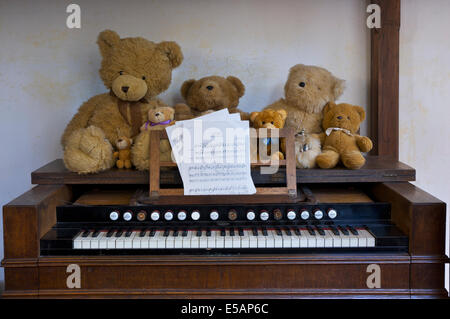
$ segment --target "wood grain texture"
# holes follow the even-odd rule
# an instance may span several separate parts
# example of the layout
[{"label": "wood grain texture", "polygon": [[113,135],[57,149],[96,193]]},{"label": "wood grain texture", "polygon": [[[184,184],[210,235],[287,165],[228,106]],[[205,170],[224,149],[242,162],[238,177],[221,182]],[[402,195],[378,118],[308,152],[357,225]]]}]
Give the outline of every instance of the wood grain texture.
[{"label": "wood grain texture", "polygon": [[[398,161],[383,157],[373,156],[368,156],[366,164],[360,170],[350,170],[343,167],[339,167],[332,169],[296,169],[297,183],[346,183],[365,182],[369,183],[380,182],[391,182],[414,181],[416,174],[414,169],[409,166]],[[149,181],[149,175],[148,171],[143,171],[123,169],[120,170],[115,168],[100,173],[87,175],[81,175],[68,171],[60,158],[40,168],[32,173],[32,183],[45,185],[58,184],[76,185],[77,184],[95,184],[102,185],[121,184],[148,185]],[[286,184],[286,172],[284,167],[280,167],[277,173],[264,175],[260,174],[259,168],[252,168],[252,176],[254,183],[258,185],[277,184]],[[160,172],[161,183],[165,185],[181,185],[181,178],[176,168],[168,168]]]},{"label": "wood grain texture", "polygon": [[370,136],[375,144],[371,154],[375,155],[388,156],[398,160],[399,144],[399,46],[400,18],[400,0],[375,0],[370,2],[379,5],[381,9],[381,28],[371,30],[371,83],[370,114],[371,112]]}]

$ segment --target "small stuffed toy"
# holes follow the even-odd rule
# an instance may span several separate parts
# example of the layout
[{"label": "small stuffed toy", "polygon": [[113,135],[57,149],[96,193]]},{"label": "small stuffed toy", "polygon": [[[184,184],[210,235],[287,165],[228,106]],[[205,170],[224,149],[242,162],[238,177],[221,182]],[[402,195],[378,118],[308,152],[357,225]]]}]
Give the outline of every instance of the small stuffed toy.
[{"label": "small stuffed toy", "polygon": [[320,144],[319,134],[323,132],[322,127],[323,109],[328,102],[333,102],[339,98],[343,92],[345,87],[345,81],[336,77],[326,69],[316,66],[299,64],[294,66],[290,69],[288,78],[285,84],[284,89],[285,97],[266,107],[266,109],[272,109],[277,110],[282,109],[287,112],[286,127],[293,129],[301,135],[296,141],[296,159],[298,168],[311,168],[315,166],[316,156],[321,153],[317,148],[317,144]]},{"label": "small stuffed toy", "polygon": [[[174,116],[176,111],[171,107],[157,107],[148,111],[148,121],[141,126],[141,133],[136,138],[132,149],[132,160],[137,169],[142,170],[149,170],[149,153],[150,131],[155,130],[163,130],[167,127],[175,124]],[[171,161],[171,149],[169,141],[166,139],[160,139],[160,161]],[[140,152],[133,152],[136,149],[140,149]]]},{"label": "small stuffed toy", "polygon": [[[272,129],[280,129],[284,127],[285,122],[287,114],[286,110],[277,110],[267,109],[260,112],[252,112],[250,115],[250,119],[255,129],[263,128]],[[276,138],[267,137],[262,139],[262,143],[267,146],[267,153],[265,157],[269,155],[272,159],[283,160],[284,156],[282,152],[278,151],[272,154],[272,146],[276,146],[278,149],[282,149],[284,147],[280,144],[280,140]],[[252,162],[259,158],[256,156],[258,152],[258,147],[253,147],[251,151]]]},{"label": "small stuffed toy", "polygon": [[181,93],[187,104],[180,103],[175,105],[176,115],[176,120],[182,120],[191,119],[197,117],[226,108],[232,113],[241,113],[241,120],[248,120],[250,115],[238,109],[239,99],[245,94],[245,87],[241,81],[236,77],[230,75],[226,78],[219,76],[209,76],[197,80],[191,79],[184,82],[181,88]]},{"label": "small stuffed toy", "polygon": [[118,150],[113,155],[116,160],[116,165],[119,169],[126,168],[128,169],[132,167],[131,160],[131,146],[133,142],[132,139],[125,136],[121,136],[116,140],[115,144]]},{"label": "small stuffed toy", "polygon": [[357,134],[361,123],[365,117],[365,112],[363,108],[359,106],[355,106],[344,103],[336,105],[335,103],[331,102],[325,106],[324,111],[323,128],[325,132],[321,134],[321,138],[323,146],[322,148],[323,152],[316,158],[317,165],[322,168],[334,168],[340,160],[344,166],[350,169],[360,169],[365,163],[365,159],[360,152],[367,152],[371,150],[373,145],[371,140],[367,137],[361,136]]}]

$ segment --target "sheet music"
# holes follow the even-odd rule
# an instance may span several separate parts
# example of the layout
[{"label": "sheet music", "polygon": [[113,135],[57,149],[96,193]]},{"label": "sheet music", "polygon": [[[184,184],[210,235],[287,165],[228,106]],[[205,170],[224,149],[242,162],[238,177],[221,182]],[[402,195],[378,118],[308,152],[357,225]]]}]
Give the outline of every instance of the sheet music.
[{"label": "sheet music", "polygon": [[177,163],[183,182],[185,195],[220,195],[243,194],[254,194],[256,190],[251,177],[250,164],[250,154],[249,125],[248,121],[240,121],[240,114],[229,114],[227,108],[192,120],[181,121],[172,126],[166,128],[173,151],[174,158]]}]

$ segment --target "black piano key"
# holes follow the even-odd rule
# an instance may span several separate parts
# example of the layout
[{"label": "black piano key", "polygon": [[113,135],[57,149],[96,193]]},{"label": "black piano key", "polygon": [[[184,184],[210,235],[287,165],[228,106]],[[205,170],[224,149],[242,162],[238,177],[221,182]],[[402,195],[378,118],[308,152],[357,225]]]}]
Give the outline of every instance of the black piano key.
[{"label": "black piano key", "polygon": [[356,229],[349,225],[347,225],[347,229],[354,235],[356,236],[358,235],[358,231]]},{"label": "black piano key", "polygon": [[209,237],[211,236],[211,231],[212,230],[208,229],[206,231],[206,236]]},{"label": "black piano key", "polygon": [[126,237],[130,237],[132,233],[132,229],[131,231],[130,229],[126,231],[125,236]]},{"label": "black piano key", "polygon": [[139,237],[144,237],[146,232],[148,231],[145,229],[141,230],[141,232],[139,233]]},{"label": "black piano key", "polygon": [[115,230],[112,230],[112,229],[108,231],[106,235],[107,238],[113,237],[111,236],[114,234]]},{"label": "black piano key", "polygon": [[182,231],[182,235],[181,236],[183,237],[187,237],[187,233],[188,234],[186,229]]},{"label": "black piano key", "polygon": [[320,236],[325,236],[325,232],[324,231],[321,227],[321,226],[316,225],[315,227]]},{"label": "black piano key", "polygon": [[239,236],[244,236],[244,234],[243,229],[239,228],[238,231]]},{"label": "black piano key", "polygon": [[85,230],[82,234],[82,237],[85,237],[83,238],[87,237],[89,237],[87,236],[91,233],[90,232],[89,230]]},{"label": "black piano key", "polygon": [[262,232],[263,236],[268,236],[267,230],[264,226],[264,228],[262,228]]},{"label": "black piano key", "polygon": [[340,236],[340,234],[338,230],[333,226],[330,226],[330,230],[332,231],[334,235],[339,236]]},{"label": "black piano key", "polygon": [[169,229],[165,229],[163,235],[164,237],[168,237],[170,232],[170,230]]},{"label": "black piano key", "polygon": [[197,237],[201,237],[202,235],[202,231],[201,230],[197,230],[196,235]]},{"label": "black piano key", "polygon": [[253,228],[252,231],[253,236],[258,236],[258,232],[256,228]]},{"label": "black piano key", "polygon": [[349,234],[348,230],[341,226],[338,226],[338,229],[346,236],[350,235]]},{"label": "black piano key", "polygon": [[310,235],[315,236],[316,235],[312,227],[310,226],[306,226],[307,230],[308,231]]},{"label": "black piano key", "polygon": [[176,228],[173,233],[173,237],[178,237],[178,234],[179,232]]},{"label": "black piano key", "polygon": [[282,233],[280,229],[278,228],[275,229],[277,235],[280,236],[282,236]]},{"label": "black piano key", "polygon": [[123,231],[122,230],[118,230],[115,234],[116,239],[117,237],[121,237],[123,233]]},{"label": "black piano key", "polygon": [[156,232],[156,230],[155,229],[151,229],[149,235],[149,237],[154,237]]},{"label": "black piano key", "polygon": [[300,229],[296,227],[295,229],[294,227],[294,232],[297,236],[301,236],[301,234]]},{"label": "black piano key", "polygon": [[93,238],[97,238],[99,236],[100,232],[99,230],[95,230],[92,235]]},{"label": "black piano key", "polygon": [[226,235],[225,229],[221,229],[220,232],[220,236],[225,237],[223,236],[227,236]]},{"label": "black piano key", "polygon": [[292,234],[289,228],[285,228],[284,230],[287,236],[292,236]]},{"label": "black piano key", "polygon": [[229,230],[230,234],[230,236],[235,236],[235,233],[234,228],[230,228]]}]

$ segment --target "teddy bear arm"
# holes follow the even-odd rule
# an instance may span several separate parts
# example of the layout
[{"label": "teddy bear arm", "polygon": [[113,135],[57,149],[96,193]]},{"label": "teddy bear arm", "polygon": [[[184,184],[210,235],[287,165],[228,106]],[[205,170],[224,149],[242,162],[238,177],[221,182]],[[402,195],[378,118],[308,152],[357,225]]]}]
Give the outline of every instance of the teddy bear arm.
[{"label": "teddy bear arm", "polygon": [[356,136],[356,142],[359,148],[362,152],[368,152],[372,149],[373,145],[373,144],[370,138],[363,136]]},{"label": "teddy bear arm", "polygon": [[183,120],[190,119],[194,118],[194,114],[192,112],[191,108],[187,105],[183,103],[179,103],[174,106],[175,112],[175,119],[178,120]]}]

